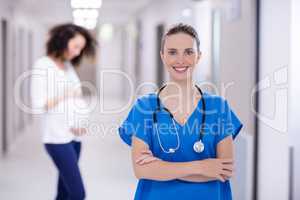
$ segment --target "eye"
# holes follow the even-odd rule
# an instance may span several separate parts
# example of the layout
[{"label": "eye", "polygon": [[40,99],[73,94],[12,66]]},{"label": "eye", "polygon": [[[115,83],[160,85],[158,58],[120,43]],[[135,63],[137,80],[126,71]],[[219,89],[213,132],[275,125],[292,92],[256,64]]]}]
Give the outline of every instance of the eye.
[{"label": "eye", "polygon": [[188,51],[187,49],[185,53],[188,55],[193,55],[194,54],[194,50],[190,49],[188,49]]},{"label": "eye", "polygon": [[167,54],[172,55],[176,55],[177,52],[175,50],[171,50],[167,52],[169,53]]}]

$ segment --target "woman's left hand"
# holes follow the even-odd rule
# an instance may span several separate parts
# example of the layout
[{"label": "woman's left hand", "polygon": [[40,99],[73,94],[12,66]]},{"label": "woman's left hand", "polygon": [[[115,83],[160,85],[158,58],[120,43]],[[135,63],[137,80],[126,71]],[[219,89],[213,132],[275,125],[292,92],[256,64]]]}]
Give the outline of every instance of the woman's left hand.
[{"label": "woman's left hand", "polygon": [[144,151],[143,151],[141,156],[138,158],[137,158],[135,162],[140,165],[144,165],[161,159],[158,158],[153,156],[152,152],[150,150],[146,150]]},{"label": "woman's left hand", "polygon": [[85,128],[72,128],[74,127],[70,128],[70,131],[76,136],[81,136],[86,134],[87,133],[87,129]]}]

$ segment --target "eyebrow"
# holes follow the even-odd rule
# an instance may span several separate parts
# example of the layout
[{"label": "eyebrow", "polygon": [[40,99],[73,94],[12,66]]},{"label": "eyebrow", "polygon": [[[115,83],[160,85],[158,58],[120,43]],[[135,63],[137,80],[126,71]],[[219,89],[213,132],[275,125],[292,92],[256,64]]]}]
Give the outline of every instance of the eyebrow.
[{"label": "eyebrow", "polygon": [[184,50],[194,50],[194,48],[187,48]]},{"label": "eyebrow", "polygon": [[173,48],[169,48],[166,50],[178,50],[174,48]]},{"label": "eyebrow", "polygon": [[[173,48],[169,48],[166,50],[177,50],[179,49]],[[186,50],[194,50],[194,48],[185,48],[187,49],[183,49]]]}]

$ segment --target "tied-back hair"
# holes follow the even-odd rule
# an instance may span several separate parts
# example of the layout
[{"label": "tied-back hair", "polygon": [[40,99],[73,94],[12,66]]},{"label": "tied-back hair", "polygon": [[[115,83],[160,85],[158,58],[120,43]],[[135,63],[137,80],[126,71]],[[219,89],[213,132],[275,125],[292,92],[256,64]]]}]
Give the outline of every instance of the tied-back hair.
[{"label": "tied-back hair", "polygon": [[199,54],[200,52],[200,40],[197,31],[190,25],[182,23],[178,23],[180,24],[176,24],[169,28],[162,38],[161,43],[161,52],[163,52],[163,48],[164,48],[165,41],[168,36],[180,33],[184,33],[189,35],[193,38],[195,39],[197,46],[197,50]]}]

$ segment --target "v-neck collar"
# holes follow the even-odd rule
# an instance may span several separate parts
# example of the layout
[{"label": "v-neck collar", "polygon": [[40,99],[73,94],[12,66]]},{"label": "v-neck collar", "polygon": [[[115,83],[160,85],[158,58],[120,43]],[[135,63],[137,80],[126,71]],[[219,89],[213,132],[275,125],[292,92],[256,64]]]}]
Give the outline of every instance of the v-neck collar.
[{"label": "v-neck collar", "polygon": [[69,65],[68,66],[68,61],[64,61],[64,68],[62,68],[59,66],[58,65],[50,56],[46,56],[50,61],[53,65],[55,69],[59,71],[64,73],[64,74],[68,71]]},{"label": "v-neck collar", "polygon": [[[197,106],[195,108],[188,117],[186,121],[184,121],[186,122],[182,124],[178,122],[178,120],[174,117],[173,118],[174,122],[181,128],[184,128],[187,124],[188,126],[189,122],[194,116],[198,110],[198,109],[203,108],[202,101],[202,97],[203,99],[205,95],[203,92],[203,94],[199,100],[198,99]],[[156,95],[157,99],[158,98],[162,109],[165,108],[167,108],[169,110],[163,103],[160,98]],[[172,112],[173,117],[174,115]]]}]

